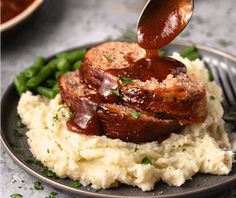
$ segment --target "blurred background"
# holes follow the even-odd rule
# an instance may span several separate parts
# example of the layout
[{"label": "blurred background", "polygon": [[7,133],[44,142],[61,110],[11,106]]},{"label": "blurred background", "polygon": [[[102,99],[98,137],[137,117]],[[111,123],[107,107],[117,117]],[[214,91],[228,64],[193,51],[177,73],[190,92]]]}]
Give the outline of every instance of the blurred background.
[{"label": "blurred background", "polygon": [[[44,0],[39,8],[25,23],[13,30],[1,33],[1,95],[11,82],[14,76],[32,64],[36,56],[49,56],[55,53],[85,44],[116,38],[129,39],[135,38],[136,24],[140,13],[147,0],[61,0]],[[193,17],[186,29],[175,39],[178,40],[184,40],[203,44],[220,49],[231,54],[236,55],[236,0],[195,0],[195,8]],[[5,152],[1,148],[1,193],[3,198],[17,192],[24,195],[24,197],[45,197],[49,195],[51,191],[56,191],[49,186],[43,183],[44,190],[39,192],[32,189],[35,179],[27,174],[16,165]],[[220,198],[227,197],[231,198],[236,197],[236,190],[232,188],[214,197]],[[74,196],[59,192],[58,197],[63,198],[72,197]]]}]

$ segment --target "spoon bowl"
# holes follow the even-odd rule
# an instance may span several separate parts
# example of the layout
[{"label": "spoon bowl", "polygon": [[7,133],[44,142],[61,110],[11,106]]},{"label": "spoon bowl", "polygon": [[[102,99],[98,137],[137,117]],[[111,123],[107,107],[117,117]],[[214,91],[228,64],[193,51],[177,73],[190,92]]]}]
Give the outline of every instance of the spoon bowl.
[{"label": "spoon bowl", "polygon": [[194,5],[193,0],[149,0],[145,6],[140,16],[137,27],[138,37],[138,42],[141,47],[145,49],[158,49],[171,42],[186,26],[190,20],[193,12]]}]

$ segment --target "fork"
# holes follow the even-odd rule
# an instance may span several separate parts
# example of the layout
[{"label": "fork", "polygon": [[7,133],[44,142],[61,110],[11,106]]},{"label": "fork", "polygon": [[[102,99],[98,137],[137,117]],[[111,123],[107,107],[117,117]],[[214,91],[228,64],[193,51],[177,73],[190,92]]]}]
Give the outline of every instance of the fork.
[{"label": "fork", "polygon": [[206,64],[207,69],[211,71],[217,84],[222,88],[223,96],[224,100],[223,101],[224,112],[223,119],[227,122],[231,122],[236,124],[236,64],[235,66],[233,62],[227,60],[221,61],[220,61],[216,59],[211,59],[207,57],[203,59]]}]

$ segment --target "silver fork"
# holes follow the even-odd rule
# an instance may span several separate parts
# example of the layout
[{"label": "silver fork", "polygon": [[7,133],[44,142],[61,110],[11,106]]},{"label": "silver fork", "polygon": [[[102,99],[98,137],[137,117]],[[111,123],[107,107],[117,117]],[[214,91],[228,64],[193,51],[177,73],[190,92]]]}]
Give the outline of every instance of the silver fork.
[{"label": "silver fork", "polygon": [[220,85],[222,89],[223,95],[224,100],[223,101],[224,112],[223,119],[227,122],[232,122],[236,124],[236,66],[234,62],[226,59],[222,61],[216,60],[218,59],[212,59],[207,57],[203,59],[206,64],[207,68],[212,72],[214,79],[218,85]]}]

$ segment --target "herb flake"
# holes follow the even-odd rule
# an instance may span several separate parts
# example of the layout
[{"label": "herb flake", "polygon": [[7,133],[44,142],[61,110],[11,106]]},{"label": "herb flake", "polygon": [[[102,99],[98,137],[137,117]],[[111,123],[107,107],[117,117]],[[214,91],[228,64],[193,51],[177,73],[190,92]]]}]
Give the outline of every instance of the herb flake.
[{"label": "herb flake", "polygon": [[26,126],[22,123],[22,121],[21,120],[18,120],[16,124],[17,129],[18,128],[22,128]]},{"label": "herb flake", "polygon": [[137,145],[134,149],[134,152],[138,152],[139,150],[138,146]]},{"label": "herb flake", "polygon": [[70,186],[74,188],[78,188],[81,187],[81,183],[78,181],[76,181],[72,183],[71,184]]},{"label": "herb flake", "polygon": [[152,162],[150,158],[148,157],[144,157],[141,162],[141,164],[152,164]]},{"label": "herb flake", "polygon": [[210,100],[215,100],[215,98],[212,94],[210,97]]},{"label": "herb flake", "polygon": [[35,181],[37,182],[34,182],[34,189],[39,190],[43,190],[44,189],[40,182],[39,181]]},{"label": "herb flake", "polygon": [[110,92],[115,95],[118,96],[120,96],[120,90],[118,89],[110,89]]},{"label": "herb flake", "polygon": [[26,161],[27,163],[34,164],[39,166],[43,166],[42,162],[32,157],[29,157]]},{"label": "herb flake", "polygon": [[124,85],[125,86],[133,83],[133,80],[125,77],[119,77],[119,80],[122,81],[122,85]]},{"label": "herb flake", "polygon": [[49,194],[50,195],[45,198],[56,198],[56,195],[59,193],[53,192],[52,192]]},{"label": "herb flake", "polygon": [[43,168],[42,173],[51,178],[55,179],[59,178],[58,177],[55,172],[54,172],[50,170],[46,167],[44,167],[44,170]]},{"label": "herb flake", "polygon": [[68,120],[72,120],[74,117],[75,116],[71,113],[70,113],[67,118]]},{"label": "herb flake", "polygon": [[11,198],[22,198],[24,197],[20,194],[15,193],[15,194],[10,195]]},{"label": "herb flake", "polygon": [[128,116],[133,118],[136,119],[140,117],[141,115],[141,113],[137,112],[131,112],[133,113],[129,113]]}]

